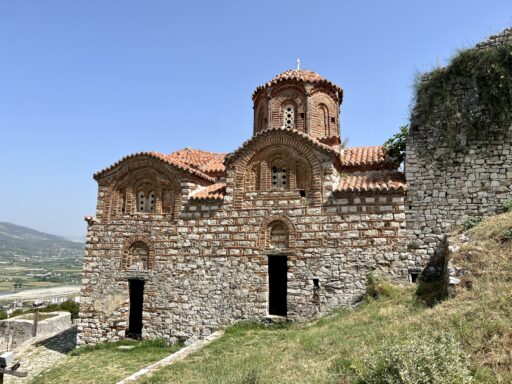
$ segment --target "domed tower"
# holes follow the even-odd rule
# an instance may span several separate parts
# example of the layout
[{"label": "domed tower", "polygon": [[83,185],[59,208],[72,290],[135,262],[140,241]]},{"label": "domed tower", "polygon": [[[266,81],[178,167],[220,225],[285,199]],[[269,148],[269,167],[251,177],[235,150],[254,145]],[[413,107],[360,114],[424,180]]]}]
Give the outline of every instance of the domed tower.
[{"label": "domed tower", "polygon": [[266,129],[287,128],[303,132],[323,142],[337,145],[340,141],[340,127],[339,116],[343,95],[343,90],[335,84],[325,79],[318,74],[309,70],[299,69],[286,71],[278,75],[267,83],[256,88],[252,96],[254,105],[254,135]]}]

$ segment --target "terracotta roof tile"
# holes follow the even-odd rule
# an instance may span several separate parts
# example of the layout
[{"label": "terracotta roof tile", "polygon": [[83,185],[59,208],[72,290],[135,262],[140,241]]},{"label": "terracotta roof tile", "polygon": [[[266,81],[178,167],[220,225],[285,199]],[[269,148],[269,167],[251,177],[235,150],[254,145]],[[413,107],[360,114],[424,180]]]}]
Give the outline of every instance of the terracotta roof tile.
[{"label": "terracotta roof tile", "polygon": [[167,157],[172,160],[192,167],[208,174],[213,173],[221,173],[225,171],[225,168],[223,162],[226,155],[225,153],[210,152],[187,147],[169,154]]},{"label": "terracotta roof tile", "polygon": [[343,168],[360,169],[384,169],[397,168],[399,164],[396,159],[386,156],[385,151],[383,146],[368,146],[364,147],[358,147],[346,148],[341,152],[340,161]]},{"label": "terracotta roof tile", "polygon": [[222,200],[225,194],[226,184],[224,183],[216,183],[202,188],[193,194],[189,199],[197,201],[202,200]]},{"label": "terracotta roof tile", "polygon": [[407,190],[407,186],[404,174],[398,171],[383,171],[364,175],[348,175],[342,178],[335,192],[359,192],[374,191],[378,192],[391,191],[401,191],[405,192]]},{"label": "terracotta roof tile", "polygon": [[208,181],[213,182],[216,180],[203,172],[171,158],[167,155],[157,152],[139,152],[124,157],[110,166],[94,174],[93,176],[96,180],[105,173],[111,170],[124,161],[131,158],[138,157],[149,157],[157,159],[162,161],[176,168],[202,178]]},{"label": "terracotta roof tile", "polygon": [[299,70],[288,70],[277,75],[273,79],[266,83],[257,87],[253,94],[253,99],[260,90],[268,87],[278,83],[282,81],[290,80],[294,80],[303,82],[318,83],[322,83],[328,85],[333,88],[340,93],[340,101],[343,91],[339,86],[332,82],[324,78],[317,73],[313,71],[304,69]]}]

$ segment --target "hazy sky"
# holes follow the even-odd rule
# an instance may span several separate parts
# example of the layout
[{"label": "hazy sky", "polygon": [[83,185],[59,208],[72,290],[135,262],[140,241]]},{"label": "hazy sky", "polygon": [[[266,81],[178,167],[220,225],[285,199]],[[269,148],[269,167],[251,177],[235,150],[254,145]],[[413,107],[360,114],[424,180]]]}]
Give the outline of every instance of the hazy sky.
[{"label": "hazy sky", "polygon": [[252,90],[278,73],[294,67],[297,57],[301,58],[303,68],[314,70],[344,88],[344,100],[341,111],[342,136],[349,138],[349,146],[381,144],[408,120],[412,84],[416,73],[444,63],[459,49],[467,47],[512,24],[512,4],[510,0],[494,1],[443,0],[415,1],[278,1],[170,1],[0,0],[0,159],[2,178],[0,219],[61,235],[85,235],[83,216],[95,213],[96,187],[92,174],[130,153],[145,150],[155,150],[168,153],[186,146],[215,151],[232,151],[252,133]]}]

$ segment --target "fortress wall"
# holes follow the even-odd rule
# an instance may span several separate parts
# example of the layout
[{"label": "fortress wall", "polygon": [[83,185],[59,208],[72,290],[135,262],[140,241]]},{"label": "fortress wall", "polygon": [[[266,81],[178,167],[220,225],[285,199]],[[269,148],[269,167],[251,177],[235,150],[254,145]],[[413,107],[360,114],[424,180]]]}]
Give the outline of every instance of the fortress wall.
[{"label": "fortress wall", "polygon": [[[507,99],[506,92],[492,98],[505,87],[510,91],[512,62],[512,29],[508,29],[473,48],[456,63],[442,69],[438,69],[425,76],[420,83],[416,104],[413,111],[406,153],[405,170],[408,187],[406,203],[406,212],[408,247],[411,252],[410,267],[422,269],[429,261],[434,263],[442,256],[438,248],[442,237],[457,225],[474,216],[487,216],[500,211],[505,200],[512,197],[512,95]],[[473,77],[471,70],[478,67],[477,61],[487,55],[485,70]],[[502,72],[494,68],[494,63],[500,63]],[[460,60],[470,60],[467,64]]]}]

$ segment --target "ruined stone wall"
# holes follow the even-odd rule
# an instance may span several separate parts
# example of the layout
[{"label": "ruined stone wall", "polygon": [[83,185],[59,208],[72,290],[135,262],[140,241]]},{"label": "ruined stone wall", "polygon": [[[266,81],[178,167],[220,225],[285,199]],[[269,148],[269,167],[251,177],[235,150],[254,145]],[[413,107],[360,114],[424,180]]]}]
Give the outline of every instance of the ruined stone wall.
[{"label": "ruined stone wall", "polygon": [[[460,60],[473,60],[478,66],[479,55],[503,48],[512,45],[512,29],[508,29],[471,50],[444,69],[438,69],[424,77],[420,84],[415,107],[413,112],[407,145],[405,170],[408,187],[406,206],[406,215],[408,239],[408,247],[411,252],[410,267],[421,269],[442,256],[438,247],[444,235],[470,217],[490,215],[500,211],[504,200],[512,196],[512,123],[509,117],[512,107],[508,106],[507,93],[494,100],[489,98],[504,86],[509,87],[508,79],[497,72],[492,60],[510,60],[507,51],[493,51],[493,56],[486,60],[485,73],[479,77],[459,68],[471,68],[472,62],[465,63]],[[504,113],[495,113],[501,102],[504,106]],[[508,64],[501,63],[506,73]],[[493,85],[493,75],[497,80]]]},{"label": "ruined stone wall", "polygon": [[[178,219],[172,221],[160,215],[145,214],[125,215],[104,223],[99,221],[90,225],[85,255],[79,334],[80,343],[88,343],[123,338],[127,329],[129,307],[128,278],[143,278],[145,282],[143,324],[143,337],[160,337],[170,341],[206,336],[221,326],[243,319],[260,319],[268,315],[268,257],[275,254],[288,255],[288,317],[292,319],[309,319],[338,307],[354,303],[364,295],[368,273],[375,271],[398,281],[408,280],[407,255],[405,251],[404,193],[359,193],[343,194],[336,191],[322,206],[309,206],[302,200],[267,196],[265,206],[234,209],[230,197],[221,202],[185,203]],[[149,245],[150,268],[121,268],[126,246],[142,239]],[[284,222],[289,233],[287,249],[270,249],[268,225],[276,221]],[[315,287],[313,279],[319,279],[319,287]]]}]

